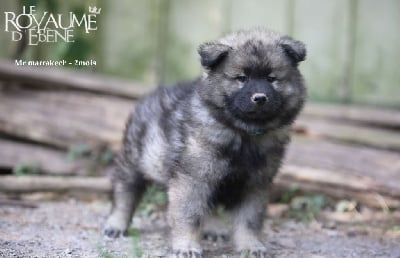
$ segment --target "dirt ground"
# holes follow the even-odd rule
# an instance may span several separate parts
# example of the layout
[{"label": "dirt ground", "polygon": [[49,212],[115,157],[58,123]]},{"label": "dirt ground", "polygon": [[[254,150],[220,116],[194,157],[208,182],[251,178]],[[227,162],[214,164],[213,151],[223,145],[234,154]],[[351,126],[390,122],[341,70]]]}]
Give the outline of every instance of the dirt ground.
[{"label": "dirt ground", "polygon": [[[70,199],[63,201],[46,201],[38,203],[36,208],[12,207],[0,206],[0,257],[151,257],[166,256],[168,249],[168,229],[165,223],[165,214],[161,212],[154,212],[149,217],[135,216],[133,220],[133,229],[129,237],[121,238],[117,240],[110,240],[102,237],[99,230],[100,226],[105,219],[110,207],[109,202],[104,200],[86,202]],[[279,212],[273,211],[278,218],[267,219],[264,228],[264,239],[271,257],[383,257],[396,258],[400,257],[400,236],[398,226],[394,229],[392,225],[382,224],[369,221],[350,223],[343,223],[330,219],[323,222],[317,219],[308,223],[300,222],[289,219],[279,219]],[[205,257],[239,257],[233,250],[232,242],[219,239],[215,240],[203,240],[202,244],[205,250]],[[272,209],[279,210],[279,206],[272,205]]]}]

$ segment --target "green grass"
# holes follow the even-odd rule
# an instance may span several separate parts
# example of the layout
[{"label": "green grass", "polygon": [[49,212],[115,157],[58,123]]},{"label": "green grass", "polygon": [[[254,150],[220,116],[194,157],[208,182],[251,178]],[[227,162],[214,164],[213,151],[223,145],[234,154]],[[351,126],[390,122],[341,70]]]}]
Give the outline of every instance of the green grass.
[{"label": "green grass", "polygon": [[143,251],[140,244],[140,231],[136,229],[130,229],[129,232],[129,234],[132,238],[133,253],[133,257],[142,257],[143,253]]},{"label": "green grass", "polygon": [[294,183],[295,184],[291,184],[286,192],[284,192],[280,198],[280,201],[278,202],[286,203],[290,203],[291,200],[295,197],[297,193],[299,188],[298,184]]},{"label": "green grass", "polygon": [[99,257],[104,258],[114,258],[114,256],[107,251],[103,249],[99,243],[97,245],[97,250]]},{"label": "green grass", "polygon": [[248,250],[243,250],[242,252],[241,250],[240,257],[241,258],[245,258],[250,257],[250,251]]},{"label": "green grass", "polygon": [[309,222],[314,219],[318,213],[322,210],[326,203],[325,196],[320,194],[316,194],[312,195],[297,196],[292,199],[290,203],[290,208],[288,213],[288,217],[299,220],[305,222]]}]

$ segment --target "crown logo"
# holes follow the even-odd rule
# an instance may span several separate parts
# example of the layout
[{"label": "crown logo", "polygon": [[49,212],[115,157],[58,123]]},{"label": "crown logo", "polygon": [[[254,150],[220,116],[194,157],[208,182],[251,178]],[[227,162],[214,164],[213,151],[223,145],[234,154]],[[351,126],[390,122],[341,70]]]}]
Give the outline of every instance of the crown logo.
[{"label": "crown logo", "polygon": [[100,14],[101,10],[101,8],[97,8],[96,6],[93,7],[89,6],[89,13],[95,14],[97,14],[95,15]]}]

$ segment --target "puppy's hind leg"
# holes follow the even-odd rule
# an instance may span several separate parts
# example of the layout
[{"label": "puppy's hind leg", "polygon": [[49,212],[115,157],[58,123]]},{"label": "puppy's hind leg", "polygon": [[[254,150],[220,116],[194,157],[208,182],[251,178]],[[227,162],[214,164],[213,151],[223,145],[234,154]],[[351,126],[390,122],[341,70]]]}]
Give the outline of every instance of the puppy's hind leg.
[{"label": "puppy's hind leg", "polygon": [[[111,212],[103,229],[103,234],[109,237],[114,238],[118,237],[121,235],[126,235],[129,226],[132,218],[133,213],[139,203],[145,188],[146,183],[141,173],[134,171],[129,171],[129,173],[124,173],[123,168],[117,168],[116,175],[113,179],[113,199]],[[125,176],[117,176],[122,174]]]}]

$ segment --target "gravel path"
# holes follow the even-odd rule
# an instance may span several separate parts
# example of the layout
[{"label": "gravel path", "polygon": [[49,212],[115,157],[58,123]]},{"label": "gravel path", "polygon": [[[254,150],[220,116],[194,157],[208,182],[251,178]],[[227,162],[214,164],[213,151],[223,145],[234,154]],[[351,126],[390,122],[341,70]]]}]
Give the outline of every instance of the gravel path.
[{"label": "gravel path", "polygon": [[[134,217],[133,226],[139,230],[133,230],[133,236],[123,238],[113,241],[103,238],[99,232],[99,227],[104,220],[109,210],[109,203],[105,201],[84,202],[73,200],[68,201],[44,202],[39,203],[37,208],[24,208],[0,206],[0,257],[135,257],[140,254],[144,254],[148,257],[163,256],[167,253],[168,239],[167,228],[163,213],[155,213],[149,218],[144,219],[139,217]],[[400,235],[389,235],[385,233],[355,233],[347,227],[326,228],[317,223],[305,224],[287,220],[278,222],[269,220],[264,227],[266,243],[272,257],[379,257],[400,258]],[[233,257],[232,246],[230,242],[204,240],[202,244],[205,248],[206,257]]]}]

